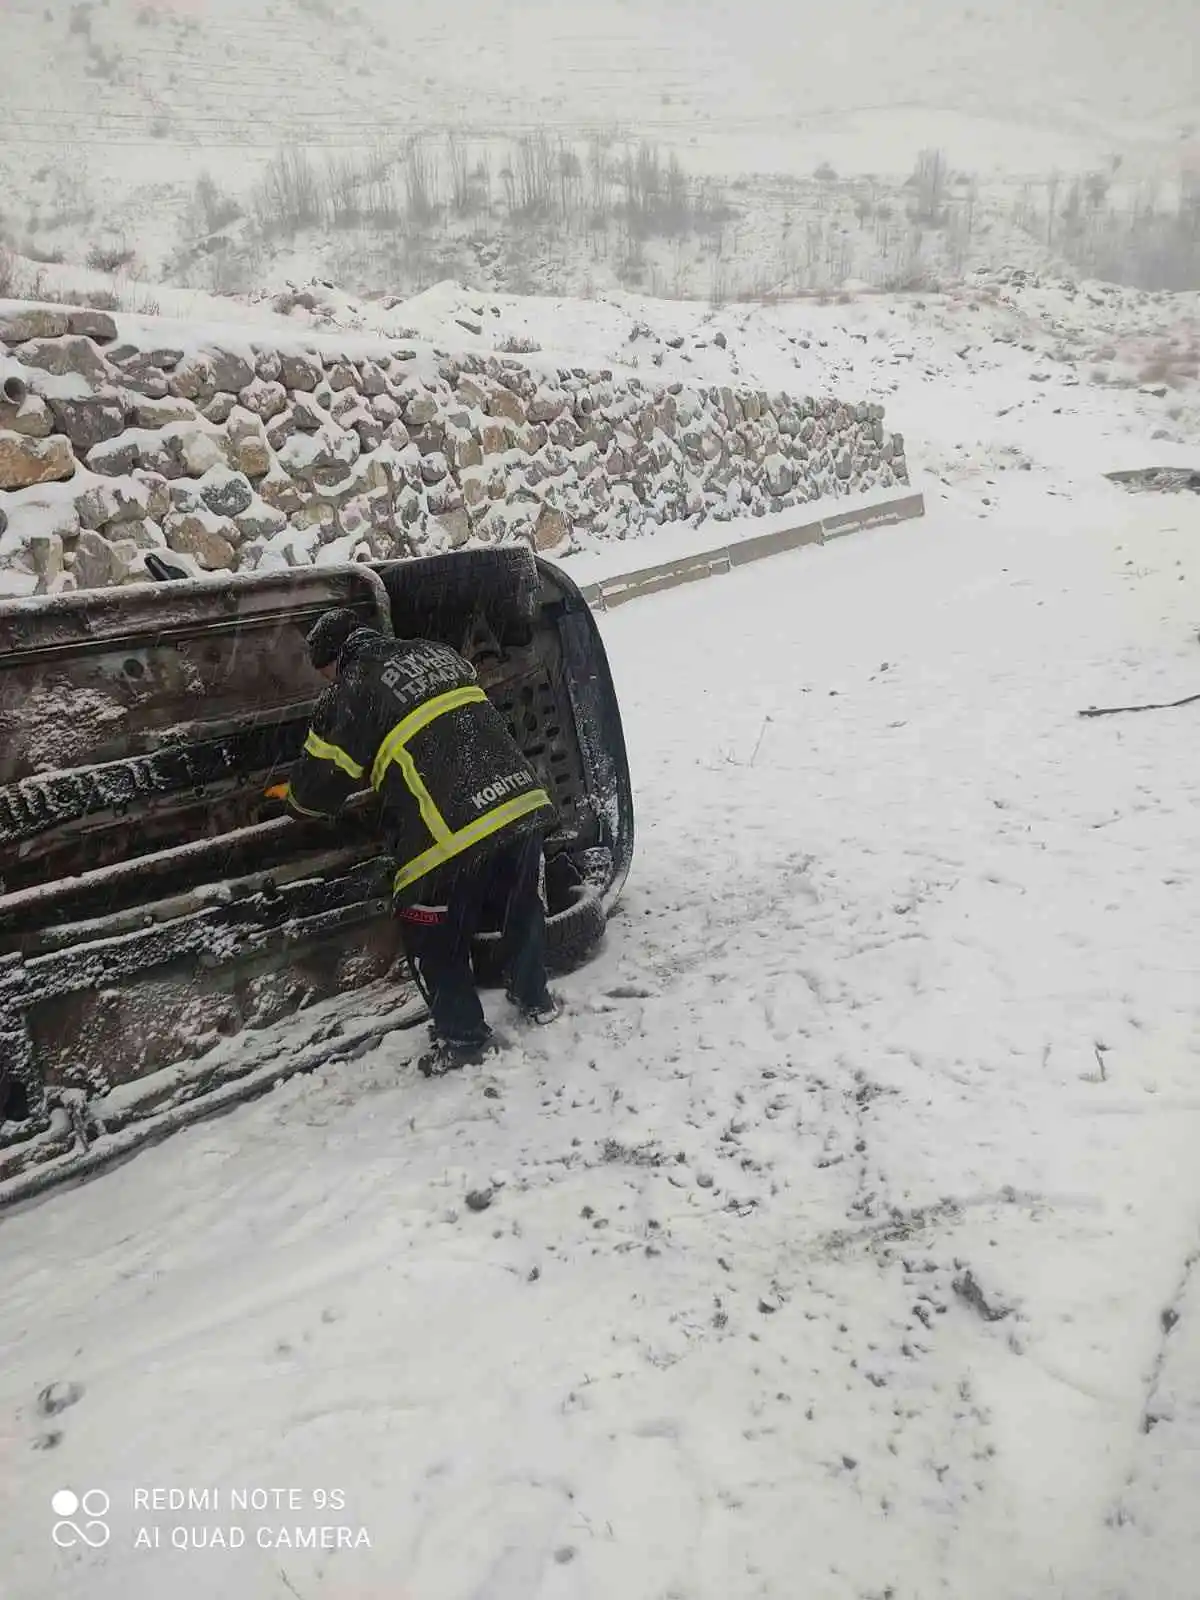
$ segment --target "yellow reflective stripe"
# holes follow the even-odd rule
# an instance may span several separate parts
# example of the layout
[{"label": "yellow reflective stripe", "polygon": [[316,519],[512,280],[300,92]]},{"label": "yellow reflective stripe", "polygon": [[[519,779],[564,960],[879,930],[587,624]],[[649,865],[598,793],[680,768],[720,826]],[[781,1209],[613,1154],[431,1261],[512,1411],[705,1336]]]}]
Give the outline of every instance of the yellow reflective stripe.
[{"label": "yellow reflective stripe", "polygon": [[431,698],[395,725],[385,737],[373,764],[371,775],[371,786],[376,789],[380,787],[388,765],[397,758],[397,753],[413,736],[438,717],[467,704],[486,701],[487,696],[479,686],[466,686]]},{"label": "yellow reflective stripe", "polygon": [[308,817],[321,818],[328,817],[329,813],[311,809],[300,804],[295,798],[289,784],[284,797],[290,808]]},{"label": "yellow reflective stripe", "polygon": [[400,769],[409,789],[417,801],[421,817],[434,840],[439,844],[446,844],[452,837],[451,831],[419,773],[409,752],[402,744],[397,746],[391,758]]},{"label": "yellow reflective stripe", "polygon": [[538,789],[507,802],[455,832],[400,868],[394,878],[393,891],[398,892],[440,865],[513,822],[543,807],[551,807],[551,802],[545,790]]},{"label": "yellow reflective stripe", "polygon": [[304,744],[305,752],[317,758],[331,762],[353,779],[361,778],[364,774],[365,768],[353,759],[346,751],[322,738],[310,729]]}]

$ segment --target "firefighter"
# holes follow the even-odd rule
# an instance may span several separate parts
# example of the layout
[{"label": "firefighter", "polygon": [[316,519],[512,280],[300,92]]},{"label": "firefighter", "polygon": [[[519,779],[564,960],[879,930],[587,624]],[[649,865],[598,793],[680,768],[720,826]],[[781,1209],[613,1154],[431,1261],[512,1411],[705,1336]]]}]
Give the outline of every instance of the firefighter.
[{"label": "firefighter", "polygon": [[501,938],[508,997],[530,1021],[550,1022],[559,1010],[546,982],[542,835],[556,819],[555,807],[466,660],[443,643],[419,639],[388,639],[341,607],[323,614],[306,638],[312,665],[331,682],[316,703],[302,753],[293,767],[286,793],[288,807],[298,817],[333,818],[347,798],[369,786],[380,796],[382,826],[397,868],[392,889],[409,967],[430,1008],[433,1049],[420,1063],[426,1076],[482,1059],[494,1045],[471,971],[471,944],[488,907],[502,907]]}]

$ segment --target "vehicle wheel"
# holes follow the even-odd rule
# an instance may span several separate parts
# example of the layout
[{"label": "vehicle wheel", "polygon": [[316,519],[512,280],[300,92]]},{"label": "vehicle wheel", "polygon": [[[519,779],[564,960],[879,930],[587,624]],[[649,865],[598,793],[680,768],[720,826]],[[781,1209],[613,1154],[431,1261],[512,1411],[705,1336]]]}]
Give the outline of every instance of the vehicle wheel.
[{"label": "vehicle wheel", "polygon": [[547,967],[552,976],[572,971],[591,957],[604,935],[607,919],[603,904],[598,895],[589,889],[573,906],[547,920]]},{"label": "vehicle wheel", "polygon": [[[574,903],[562,911],[550,915],[546,922],[546,962],[549,975],[559,975],[574,970],[593,954],[605,931],[606,915],[599,895],[590,888],[583,891]],[[494,933],[478,935],[472,945],[472,965],[477,983],[485,989],[503,986],[504,975],[500,965],[500,936]]]},{"label": "vehicle wheel", "polygon": [[398,637],[428,636],[453,629],[475,613],[481,613],[497,633],[528,625],[536,617],[540,582],[532,549],[521,544],[452,553],[381,564],[377,567],[391,602],[393,627]]}]

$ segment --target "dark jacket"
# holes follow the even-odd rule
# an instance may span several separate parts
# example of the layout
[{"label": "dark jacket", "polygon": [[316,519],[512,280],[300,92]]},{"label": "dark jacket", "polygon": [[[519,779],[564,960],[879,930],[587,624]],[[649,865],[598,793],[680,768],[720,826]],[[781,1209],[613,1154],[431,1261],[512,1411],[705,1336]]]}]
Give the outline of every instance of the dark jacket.
[{"label": "dark jacket", "polygon": [[494,706],[487,699],[470,664],[446,645],[424,640],[392,640],[362,628],[350,636],[338,659],[338,679],[317,699],[303,751],[293,767],[288,792],[288,807],[299,816],[333,816],[350,795],[369,786],[379,793],[388,845],[398,864],[393,890],[401,902],[414,897],[416,885],[445,863],[481,856],[499,842],[551,826],[557,819],[555,807]]}]

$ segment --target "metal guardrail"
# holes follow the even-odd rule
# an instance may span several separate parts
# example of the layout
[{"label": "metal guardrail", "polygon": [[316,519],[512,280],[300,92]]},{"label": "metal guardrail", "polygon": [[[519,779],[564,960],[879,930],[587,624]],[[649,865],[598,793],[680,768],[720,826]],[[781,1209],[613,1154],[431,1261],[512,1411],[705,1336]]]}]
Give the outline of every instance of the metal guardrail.
[{"label": "metal guardrail", "polygon": [[660,564],[581,586],[582,595],[594,609],[608,610],[639,597],[700,580],[764,558],[814,544],[822,544],[866,528],[889,525],[923,516],[926,508],[922,492],[907,491],[903,494],[860,508],[828,512],[812,520]]}]

